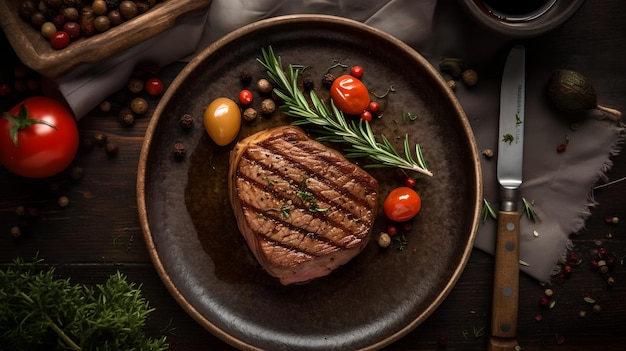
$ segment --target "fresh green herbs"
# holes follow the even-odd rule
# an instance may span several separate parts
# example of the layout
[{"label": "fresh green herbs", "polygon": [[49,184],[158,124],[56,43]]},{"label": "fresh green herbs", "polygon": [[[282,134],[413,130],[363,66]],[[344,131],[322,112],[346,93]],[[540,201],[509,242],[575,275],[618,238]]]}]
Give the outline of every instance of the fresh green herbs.
[{"label": "fresh green herbs", "polygon": [[522,196],[522,200],[524,205],[524,212],[529,219],[533,222],[535,223],[535,222],[539,221],[539,219],[535,211],[532,203],[528,201],[523,197]]},{"label": "fresh green herbs", "polygon": [[109,277],[106,283],[91,287],[79,284],[71,284],[69,279],[61,279],[56,276],[54,268],[45,269],[42,260],[36,258],[31,262],[27,263],[19,259],[0,271],[0,344],[8,349],[17,350],[43,349],[50,350],[147,350],[155,351],[168,349],[165,336],[158,338],[149,338],[143,331],[147,317],[154,310],[141,295],[140,287],[127,281],[125,276],[119,272]]},{"label": "fresh green herbs", "polygon": [[514,140],[514,136],[512,134],[508,133],[506,134],[504,134],[502,138],[502,141],[508,143],[510,145]]},{"label": "fresh green herbs", "polygon": [[327,73],[334,69],[335,68],[339,67],[344,68],[344,69],[348,67],[348,66],[344,64],[337,60],[333,60],[333,64],[329,67],[328,67],[326,71]]},{"label": "fresh green herbs", "polygon": [[487,199],[483,199],[482,218],[484,223],[485,222],[490,218],[495,219],[497,219],[497,213],[494,209],[491,204]]},{"label": "fresh green herbs", "polygon": [[418,116],[409,112],[405,112],[402,116],[402,121],[403,123],[416,121],[418,118]]},{"label": "fresh green herbs", "polygon": [[309,212],[316,213],[324,213],[328,211],[331,207],[321,208],[319,206],[317,200],[313,194],[306,185],[306,181],[307,177],[301,182],[299,187],[296,192],[297,196],[301,199],[305,206],[308,208]]},{"label": "fresh green herbs", "polygon": [[382,99],[386,97],[389,93],[394,92],[396,91],[394,86],[392,85],[391,84],[383,94],[376,94],[375,92],[371,91],[369,92],[377,98]]},{"label": "fresh green herbs", "polygon": [[298,77],[299,69],[293,65],[289,65],[286,75],[283,69],[280,57],[276,57],[271,47],[266,50],[262,49],[263,60],[257,60],[267,71],[268,76],[274,85],[274,93],[285,102],[280,108],[289,116],[300,118],[291,124],[296,125],[312,124],[321,128],[325,135],[317,139],[321,141],[350,144],[352,147],[346,150],[345,156],[350,158],[367,157],[376,162],[363,166],[367,168],[396,167],[414,171],[432,177],[432,172],[427,169],[419,144],[415,144],[415,159],[412,155],[408,135],[404,135],[404,157],[400,156],[388,139],[384,135],[380,135],[380,143],[376,138],[369,123],[360,119],[358,124],[354,121],[347,122],[341,111],[337,109],[331,101],[330,111],[312,89],[310,93],[311,106],[302,92],[298,88]]},{"label": "fresh green herbs", "polygon": [[283,218],[287,219],[289,218],[291,214],[291,210],[293,206],[285,204],[283,204],[277,211],[280,213]]},{"label": "fresh green herbs", "polygon": [[[483,205],[481,215],[483,222],[490,218],[496,220],[498,216],[496,211],[491,204],[487,199],[483,199]],[[532,202],[530,202],[523,197],[522,196],[522,200],[524,208],[523,214],[527,216],[529,220],[535,223],[539,221],[539,218],[535,210]]]},{"label": "fresh green herbs", "polygon": [[406,233],[401,233],[401,234],[394,237],[394,242],[398,244],[398,246],[397,250],[400,251],[404,251],[406,248],[408,244]]},{"label": "fresh green herbs", "polygon": [[463,337],[467,340],[469,339],[469,336],[473,336],[473,338],[477,339],[485,335],[486,331],[486,327],[480,327],[472,326],[472,331],[464,330],[462,332]]}]

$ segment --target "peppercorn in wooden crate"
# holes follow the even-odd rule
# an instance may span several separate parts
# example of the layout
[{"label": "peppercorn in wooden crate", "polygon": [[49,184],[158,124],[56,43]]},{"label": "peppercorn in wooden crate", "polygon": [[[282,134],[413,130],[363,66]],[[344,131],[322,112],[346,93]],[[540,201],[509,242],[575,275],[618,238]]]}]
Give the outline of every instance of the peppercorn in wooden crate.
[{"label": "peppercorn in wooden crate", "polygon": [[[105,0],[106,8],[100,8],[102,0],[6,0],[0,2],[0,25],[20,60],[30,68],[48,77],[55,78],[81,63],[97,63],[127,49],[175,26],[179,18],[185,14],[208,7],[210,0],[143,0],[125,1]],[[45,36],[52,36],[58,32],[60,23],[56,23],[54,17],[59,15],[64,16],[78,15],[77,24],[82,14],[82,5],[88,5],[95,34],[84,36],[84,28],[77,28],[79,37],[69,40],[69,44],[64,45],[67,38],[63,37],[52,40]],[[118,8],[120,15],[104,16],[103,10],[108,12]],[[54,29],[48,24],[42,28],[44,22],[51,22],[57,25]],[[130,10],[119,7],[122,2],[130,6]],[[42,12],[50,10],[47,17]],[[102,22],[96,21],[96,17],[101,17]],[[120,23],[115,26],[117,17]],[[133,6],[139,6],[136,12]],[[65,10],[72,7],[77,10]],[[33,12],[39,13],[32,17]],[[59,14],[64,11],[68,14]],[[71,28],[66,31],[72,32]]]}]

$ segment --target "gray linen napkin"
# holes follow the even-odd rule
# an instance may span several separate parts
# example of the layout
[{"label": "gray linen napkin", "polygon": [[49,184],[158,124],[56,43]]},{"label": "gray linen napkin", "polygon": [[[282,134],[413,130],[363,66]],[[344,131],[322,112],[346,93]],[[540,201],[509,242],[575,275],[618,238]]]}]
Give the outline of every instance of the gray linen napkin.
[{"label": "gray linen napkin", "polygon": [[[484,40],[485,34],[474,27],[460,11],[457,2],[429,0],[298,0],[213,0],[210,6],[207,20],[200,16],[186,23],[187,42],[196,45],[199,50],[233,30],[258,20],[283,14],[314,13],[334,15],[355,19],[387,32],[413,47],[436,66],[442,57],[457,57],[466,58],[476,65],[480,75],[479,85],[469,90],[460,84],[456,94],[466,112],[474,131],[479,149],[497,149],[498,131],[499,89],[504,56],[509,44],[505,38],[492,38]],[[605,121],[587,120],[576,132],[569,129],[568,124],[558,119],[545,100],[544,87],[550,72],[545,66],[528,69],[526,136],[524,168],[524,181],[521,191],[522,196],[533,203],[540,220],[535,224],[523,218],[521,225],[520,259],[528,264],[520,267],[523,271],[542,282],[548,281],[556,264],[567,248],[569,235],[580,230],[593,202],[589,197],[591,187],[611,165],[610,154],[618,152],[619,144],[622,140],[623,128]],[[79,117],[97,105],[101,99],[123,86],[127,76],[119,67],[132,68],[138,56],[145,57],[145,48],[132,48],[107,67],[117,66],[114,76],[86,69],[62,78],[56,82],[69,101],[77,106]],[[495,179],[495,158],[480,160],[484,176],[484,197],[497,208],[498,190]],[[493,254],[496,227],[493,219],[480,224],[475,247]],[[159,44],[160,36],[151,41],[152,55],[157,55],[157,51],[169,53],[167,59],[176,60],[189,54],[189,48],[177,50]],[[570,139],[566,153],[556,153],[556,147],[568,135]],[[88,102],[84,98],[96,91],[100,92],[99,99],[90,98]],[[183,34],[166,33],[172,41]]]}]

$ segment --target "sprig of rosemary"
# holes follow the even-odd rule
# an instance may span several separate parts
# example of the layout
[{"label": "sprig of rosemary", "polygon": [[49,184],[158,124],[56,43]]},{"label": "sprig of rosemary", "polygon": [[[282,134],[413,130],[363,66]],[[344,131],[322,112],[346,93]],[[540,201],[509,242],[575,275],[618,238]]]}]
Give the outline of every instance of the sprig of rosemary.
[{"label": "sprig of rosemary", "polygon": [[[491,204],[487,199],[483,199],[483,205],[481,215],[483,222],[485,222],[490,218],[497,220],[498,216],[496,211]],[[524,212],[520,215],[526,215],[530,221],[534,223],[538,222],[539,218],[534,208],[533,203],[530,202],[523,197],[522,196],[522,200],[524,207]]]},{"label": "sprig of rosemary", "polygon": [[0,271],[0,346],[15,350],[43,349],[52,350],[127,350],[158,351],[167,349],[166,337],[154,338],[148,337],[144,332],[145,323],[148,316],[154,310],[141,295],[140,287],[126,280],[125,276],[118,272],[110,277],[104,284],[99,284],[94,287],[70,283],[69,279],[57,278],[53,266],[45,270],[41,260],[36,257],[31,263],[18,258],[10,265]]},{"label": "sprig of rosemary", "polygon": [[491,204],[487,199],[483,199],[482,218],[484,223],[485,222],[486,222],[488,218],[497,219],[497,213],[494,209]]},{"label": "sprig of rosemary", "polygon": [[524,205],[524,212],[529,219],[534,223],[538,222],[539,218],[535,211],[532,203],[527,200],[523,197],[522,196],[522,200]]},{"label": "sprig of rosemary", "polygon": [[274,85],[274,93],[285,102],[280,109],[289,116],[300,118],[291,124],[296,125],[312,124],[321,128],[325,135],[317,139],[321,141],[350,144],[352,147],[345,150],[345,156],[349,158],[367,157],[376,162],[363,167],[368,168],[396,167],[413,171],[429,176],[434,175],[426,167],[424,158],[419,144],[415,144],[415,159],[413,156],[407,133],[404,137],[404,157],[400,156],[386,137],[382,133],[378,142],[369,123],[360,119],[358,124],[353,121],[348,122],[341,111],[331,101],[329,109],[311,89],[310,96],[312,107],[302,92],[298,88],[298,74],[300,70],[299,66],[289,65],[286,74],[283,70],[281,59],[275,55],[271,46],[266,49],[262,49],[263,60],[256,59],[267,71],[268,76]]}]

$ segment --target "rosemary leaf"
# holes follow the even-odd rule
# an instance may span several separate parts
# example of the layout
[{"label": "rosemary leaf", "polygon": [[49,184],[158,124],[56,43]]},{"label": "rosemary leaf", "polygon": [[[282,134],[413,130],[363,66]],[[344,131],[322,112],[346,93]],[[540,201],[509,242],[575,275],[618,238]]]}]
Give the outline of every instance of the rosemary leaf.
[{"label": "rosemary leaf", "polygon": [[524,205],[524,212],[529,219],[534,223],[535,223],[539,220],[538,216],[535,211],[532,203],[528,201],[523,197],[522,196],[522,200]]},{"label": "rosemary leaf", "polygon": [[497,219],[497,213],[494,209],[491,204],[487,199],[483,199],[482,218],[484,223],[488,218]]},{"label": "rosemary leaf", "polygon": [[359,120],[358,124],[354,121],[347,122],[343,113],[334,104],[331,99],[330,108],[325,105],[312,89],[310,93],[310,104],[302,92],[298,88],[298,75],[303,66],[289,65],[285,73],[280,57],[276,56],[271,46],[266,49],[262,49],[262,59],[256,59],[266,70],[269,78],[274,85],[274,91],[284,103],[280,108],[286,115],[297,118],[292,125],[305,125],[310,124],[322,127],[323,134],[318,140],[340,143],[348,143],[352,147],[345,152],[345,157],[361,157],[366,156],[374,163],[363,166],[367,168],[396,167],[417,172],[427,176],[433,176],[432,172],[427,169],[419,144],[415,145],[416,159],[412,156],[408,133],[404,138],[404,157],[399,155],[387,138],[382,135],[380,137],[381,142],[377,141],[369,122]]}]

